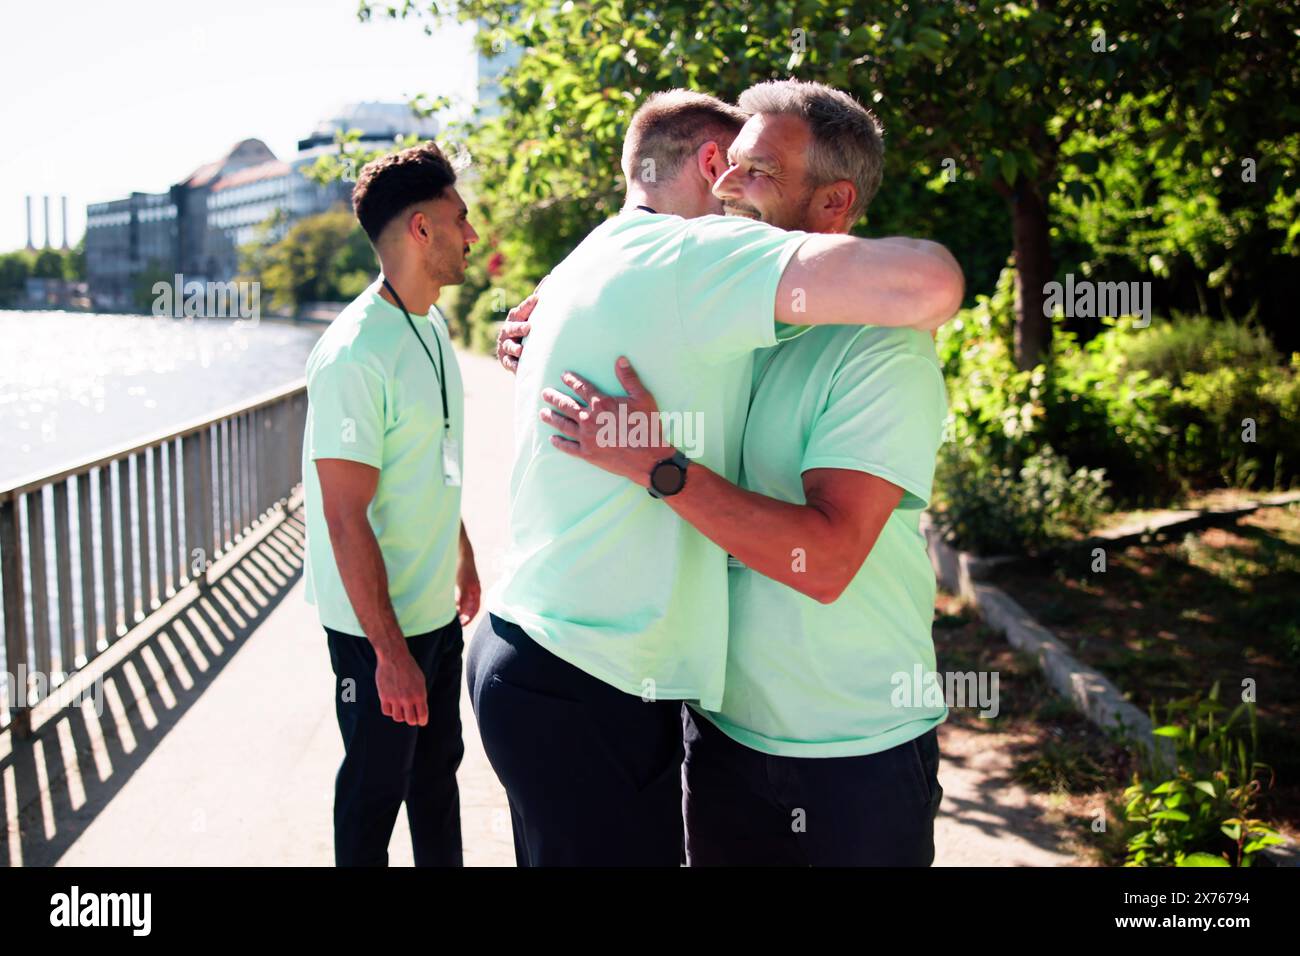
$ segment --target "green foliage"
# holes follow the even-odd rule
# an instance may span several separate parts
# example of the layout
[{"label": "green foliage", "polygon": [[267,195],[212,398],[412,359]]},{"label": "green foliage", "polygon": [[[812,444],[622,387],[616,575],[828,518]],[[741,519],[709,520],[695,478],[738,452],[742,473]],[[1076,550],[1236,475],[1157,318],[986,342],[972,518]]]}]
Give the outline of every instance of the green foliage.
[{"label": "green foliage", "polygon": [[[1260,0],[1236,0],[1191,8],[1173,0],[1001,3],[991,0],[905,4],[883,0],[846,5],[825,0],[787,0],[719,5],[619,0],[463,0],[455,5],[363,3],[359,18],[451,15],[478,22],[481,52],[518,47],[524,55],[501,80],[500,116],[478,119],[461,133],[479,166],[482,189],[475,219],[524,285],[535,283],[591,228],[617,209],[622,188],[617,167],[622,136],[632,111],[651,92],[679,85],[733,99],[755,81],[792,76],[821,81],[848,91],[877,112],[887,129],[886,177],[869,217],[873,232],[935,235],[949,244],[966,268],[971,291],[988,290],[1011,245],[1010,215],[1015,195],[1026,190],[1049,200],[1051,231],[1025,240],[1037,251],[1053,250],[1065,264],[1168,278],[1170,300],[1210,312],[1209,288],[1240,313],[1277,274],[1278,257],[1297,253],[1294,131],[1300,123],[1300,68],[1293,10]],[[1258,162],[1258,189],[1239,182],[1242,157]],[[1265,320],[1281,322],[1286,301]]]},{"label": "green foliage", "polygon": [[1145,371],[1152,376],[1178,381],[1188,374],[1210,372],[1231,365],[1263,366],[1281,364],[1281,357],[1266,334],[1254,326],[1232,321],[1213,321],[1203,316],[1187,316],[1176,313],[1170,321],[1156,324],[1135,337],[1124,352],[1125,369]]},{"label": "green foliage", "polygon": [[935,479],[943,488],[943,507],[935,512],[936,523],[958,546],[984,554],[1037,553],[1055,543],[1078,537],[1090,531],[1110,506],[1106,493],[1108,485],[1102,470],[1078,469],[1074,471],[1048,446],[1027,456],[1018,468],[998,464],[979,446],[946,444],[941,450]]},{"label": "green foliage", "polygon": [[1172,744],[1173,765],[1158,751],[1147,756],[1124,795],[1126,866],[1251,866],[1262,849],[1286,842],[1266,821],[1252,818],[1268,767],[1257,759],[1258,736],[1254,701],[1241,703],[1230,714],[1220,699],[1217,681],[1205,699],[1198,695],[1167,703],[1163,722],[1157,722],[1154,704],[1151,715],[1155,736]]},{"label": "green foliage", "polygon": [[[1169,107],[1159,95],[1140,101],[1126,97],[1117,107],[1107,128],[1078,133],[1062,150],[1069,157],[1089,157],[1096,169],[1085,174],[1076,163],[1054,198],[1055,221],[1059,224],[1063,271],[1153,281],[1157,297],[1170,310],[1177,308],[1226,317],[1260,313],[1274,321],[1283,315],[1299,286],[1294,277],[1300,242],[1296,213],[1300,198],[1300,134],[1267,120],[1230,131],[1239,118]],[[1280,322],[1276,327],[1290,342],[1298,339]]]},{"label": "green foliage", "polygon": [[[241,278],[261,282],[263,295],[275,309],[292,310],[309,302],[347,301],[359,294],[375,277],[377,265],[373,249],[351,212],[341,207],[297,221],[278,241],[270,243],[256,242],[240,248]],[[267,224],[264,234],[276,226]]]},{"label": "green foliage", "polygon": [[132,301],[141,313],[150,313],[158,296],[154,289],[159,282],[172,286],[175,280],[175,270],[168,265],[156,260],[150,260],[145,267],[133,276],[131,284]]},{"label": "green foliage", "polygon": [[46,249],[36,252],[32,263],[31,274],[32,278],[61,279],[65,278],[64,262],[65,258],[60,251],[52,249]]},{"label": "green foliage", "polygon": [[1090,531],[1109,504],[1106,494],[1109,484],[1104,467],[1073,465],[1053,448],[1052,438],[1074,441],[1082,432],[1105,431],[1105,412],[1089,405],[1080,409],[1060,400],[1057,384],[1046,366],[1018,372],[1010,347],[1012,323],[1012,272],[1005,270],[992,296],[977,296],[977,304],[940,331],[937,346],[948,383],[950,421],[936,467],[936,523],[957,546],[987,554],[1035,552]]},{"label": "green foliage", "polygon": [[21,250],[0,254],[0,308],[12,308],[20,305],[25,295],[25,285],[28,278],[51,278],[75,281],[85,279],[84,239],[76,248],[68,250],[57,249]]},{"label": "green foliage", "polygon": [[1295,417],[1300,404],[1300,353],[1288,369],[1269,366],[1225,366],[1203,373],[1189,373],[1175,390],[1169,415],[1177,440],[1173,450],[1188,480],[1201,484],[1219,483],[1242,487],[1275,487],[1295,478],[1300,450],[1300,420]]},{"label": "green foliage", "polygon": [[[968,548],[1018,551],[1069,535],[1103,503],[1095,492],[1103,475],[1115,500],[1124,507],[1163,503],[1185,491],[1219,486],[1283,488],[1300,476],[1300,354],[1286,365],[1261,331],[1248,325],[1177,315],[1140,330],[1131,319],[1108,320],[1103,332],[1082,346],[1058,316],[1051,363],[1017,371],[1009,344],[1012,333],[1012,274],[1007,270],[991,296],[983,296],[939,332],[937,345],[947,378],[951,418],[937,473],[937,518]],[[1038,523],[1021,472],[1028,460],[1049,447],[1069,461],[1033,471],[1039,482],[1032,495],[1060,490],[1065,508],[1078,510],[1051,531]],[[1101,472],[1096,483],[1078,472]]]},{"label": "green foliage", "polygon": [[23,297],[26,279],[30,276],[30,265],[26,253],[17,252],[6,254],[0,254],[0,307],[9,308],[15,307]]},{"label": "green foliage", "polygon": [[1084,348],[1066,348],[1057,355],[1057,378],[1072,404],[1097,405],[1112,436],[1095,429],[1066,443],[1053,433],[1048,436],[1061,447],[1083,450],[1089,462],[1106,468],[1126,500],[1153,503],[1185,489],[1223,485],[1239,487],[1282,487],[1300,475],[1300,465],[1294,460],[1300,447],[1300,426],[1294,414],[1300,400],[1299,355],[1289,368],[1264,334],[1254,326],[1177,314],[1141,330],[1128,321],[1114,323]]},{"label": "green foliage", "polygon": [[1181,489],[1181,471],[1170,445],[1174,430],[1168,424],[1167,415],[1172,393],[1170,382],[1127,364],[1128,350],[1150,330],[1135,329],[1132,319],[1107,320],[1107,330],[1082,347],[1074,335],[1060,327],[1054,339],[1054,356],[1044,407],[1042,437],[1065,451],[1073,463],[1106,470],[1116,497],[1128,505],[1163,501]]}]

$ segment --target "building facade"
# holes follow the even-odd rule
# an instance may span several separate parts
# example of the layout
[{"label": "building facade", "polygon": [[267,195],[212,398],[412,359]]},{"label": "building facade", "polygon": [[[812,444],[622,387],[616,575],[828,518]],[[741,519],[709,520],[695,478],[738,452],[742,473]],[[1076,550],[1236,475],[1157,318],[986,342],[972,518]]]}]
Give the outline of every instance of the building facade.
[{"label": "building facade", "polygon": [[171,193],[152,194],[134,192],[128,198],[87,205],[86,246],[86,270],[92,302],[97,309],[122,310],[130,308],[136,297],[137,282],[151,268],[158,270],[172,268],[177,260],[178,242],[178,206]]},{"label": "building facade", "polygon": [[437,121],[416,116],[406,104],[362,103],[348,106],[318,124],[310,135],[298,142],[299,154],[291,161],[280,161],[261,139],[247,139],[235,145],[224,157],[201,166],[165,193],[133,193],[127,198],[88,205],[85,243],[87,278],[93,308],[110,311],[133,311],[150,299],[152,284],[183,274],[185,282],[228,282],[239,273],[239,247],[253,242],[278,240],[294,222],[350,201],[351,182],[340,181],[321,186],[304,173],[319,157],[336,150],[336,130],[359,130],[363,146],[373,149],[394,143],[398,136],[414,133],[429,139],[437,134]]}]

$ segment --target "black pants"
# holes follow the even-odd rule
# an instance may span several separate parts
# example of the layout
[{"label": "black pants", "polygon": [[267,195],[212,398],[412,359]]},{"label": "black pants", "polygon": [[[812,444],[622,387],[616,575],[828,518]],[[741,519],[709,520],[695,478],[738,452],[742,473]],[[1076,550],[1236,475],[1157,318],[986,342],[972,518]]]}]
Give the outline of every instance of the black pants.
[{"label": "black pants", "polygon": [[797,758],[766,755],[735,742],[706,719],[684,707],[686,848],[689,865],[886,866],[930,866],[934,856],[933,825],[943,793],[937,779],[939,756],[935,729],[894,748],[870,755],[838,758]]},{"label": "black pants", "polygon": [[681,750],[681,701],[647,701],[613,688],[546,651],[518,627],[489,614],[472,639],[467,662],[468,686],[487,757],[508,794],[518,865],[603,865],[678,866],[682,858]]},{"label": "black pants", "polygon": [[458,619],[438,630],[407,638],[407,647],[426,677],[429,720],[423,727],[397,722],[382,713],[375,679],[376,655],[369,639],[326,629],[331,660],[336,677],[336,713],[346,752],[336,778],[334,813],[335,855],[337,866],[387,866],[387,849],[399,809],[405,801],[416,866],[462,866],[462,851],[457,770],[463,755],[459,702],[463,640]]}]

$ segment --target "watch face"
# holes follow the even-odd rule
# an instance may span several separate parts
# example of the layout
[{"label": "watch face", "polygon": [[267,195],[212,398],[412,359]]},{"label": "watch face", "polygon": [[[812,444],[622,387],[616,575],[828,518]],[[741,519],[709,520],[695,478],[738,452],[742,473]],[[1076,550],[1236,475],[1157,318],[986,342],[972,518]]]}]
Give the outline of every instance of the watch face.
[{"label": "watch face", "polygon": [[672,495],[680,491],[684,484],[685,472],[680,466],[670,461],[658,463],[652,473],[651,482],[655,490],[662,495]]}]

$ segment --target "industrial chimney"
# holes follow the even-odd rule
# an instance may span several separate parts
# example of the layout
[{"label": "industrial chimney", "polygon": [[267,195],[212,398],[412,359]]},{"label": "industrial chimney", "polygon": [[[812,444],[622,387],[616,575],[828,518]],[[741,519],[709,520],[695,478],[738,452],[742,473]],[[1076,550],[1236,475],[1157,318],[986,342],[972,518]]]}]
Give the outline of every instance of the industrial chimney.
[{"label": "industrial chimney", "polygon": [[64,194],[61,199],[62,237],[62,249],[66,251],[70,248],[68,236],[68,197]]},{"label": "industrial chimney", "polygon": [[46,194],[43,198],[44,218],[44,248],[47,249],[51,248],[50,233],[50,197]]},{"label": "industrial chimney", "polygon": [[33,240],[32,200],[32,195],[25,196],[26,212],[27,246],[28,251],[35,248]]}]

